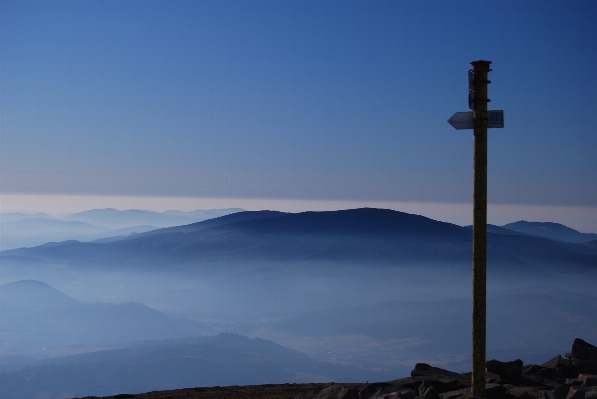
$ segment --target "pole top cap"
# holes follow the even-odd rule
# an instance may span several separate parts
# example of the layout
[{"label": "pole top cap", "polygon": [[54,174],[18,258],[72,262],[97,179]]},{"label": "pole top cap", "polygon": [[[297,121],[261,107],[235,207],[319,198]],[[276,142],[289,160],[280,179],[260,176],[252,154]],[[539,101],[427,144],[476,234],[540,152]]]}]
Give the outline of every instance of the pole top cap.
[{"label": "pole top cap", "polygon": [[478,60],[474,61],[469,62],[472,66],[472,71],[477,72],[489,72],[490,70],[489,66],[492,62],[491,61],[481,60]]}]

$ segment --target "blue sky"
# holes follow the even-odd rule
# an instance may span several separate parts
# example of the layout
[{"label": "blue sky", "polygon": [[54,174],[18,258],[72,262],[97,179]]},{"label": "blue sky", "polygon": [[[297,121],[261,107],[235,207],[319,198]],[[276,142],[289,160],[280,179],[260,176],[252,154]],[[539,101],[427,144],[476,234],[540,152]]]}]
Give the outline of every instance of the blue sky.
[{"label": "blue sky", "polygon": [[446,121],[456,111],[467,111],[467,70],[472,59],[493,60],[489,93],[491,109],[504,109],[506,128],[489,130],[489,203],[531,206],[597,207],[597,76],[593,70],[597,64],[597,1],[397,1],[393,2],[287,1],[156,1],[0,2],[0,190],[2,194],[209,198],[403,202],[416,203],[470,203],[472,195],[472,131],[455,131]]}]

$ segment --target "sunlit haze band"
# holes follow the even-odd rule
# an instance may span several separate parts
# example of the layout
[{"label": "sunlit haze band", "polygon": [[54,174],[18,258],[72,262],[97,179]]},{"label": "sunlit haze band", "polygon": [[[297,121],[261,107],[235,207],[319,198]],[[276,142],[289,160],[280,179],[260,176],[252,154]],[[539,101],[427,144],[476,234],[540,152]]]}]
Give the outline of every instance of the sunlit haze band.
[{"label": "sunlit haze band", "polygon": [[[287,212],[322,211],[368,207],[389,209],[421,215],[437,220],[463,225],[470,225],[472,220],[472,205],[468,203],[402,202],[330,200],[251,198],[209,198],[163,197],[108,196],[66,195],[0,194],[0,212],[44,212],[52,214],[64,214],[99,208],[132,209],[141,209],[157,211],[176,210],[188,211],[198,209],[211,209],[236,207],[248,210],[277,210]],[[546,221],[560,223],[583,232],[597,233],[597,207],[505,204],[493,204],[489,203],[489,223],[500,225],[520,220],[535,221]]]}]

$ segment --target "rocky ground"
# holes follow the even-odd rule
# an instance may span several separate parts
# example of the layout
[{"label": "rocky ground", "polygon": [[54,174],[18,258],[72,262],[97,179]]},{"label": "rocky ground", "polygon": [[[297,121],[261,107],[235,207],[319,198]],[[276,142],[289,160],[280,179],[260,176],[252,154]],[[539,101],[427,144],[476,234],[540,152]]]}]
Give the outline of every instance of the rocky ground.
[{"label": "rocky ground", "polygon": [[[195,388],[153,392],[138,394],[123,394],[107,397],[103,399],[123,399],[127,398],[144,399],[245,399],[249,398],[278,399],[466,399],[474,398],[470,394],[471,373],[457,373],[420,363],[411,371],[411,376],[387,382],[367,384],[336,383],[324,384],[271,384],[252,386],[242,386]],[[564,358],[559,355],[541,365],[530,364],[525,366],[521,360],[506,362],[491,360],[487,362],[486,385],[486,399],[597,399],[597,347],[577,338],[573,343],[571,352]]]}]

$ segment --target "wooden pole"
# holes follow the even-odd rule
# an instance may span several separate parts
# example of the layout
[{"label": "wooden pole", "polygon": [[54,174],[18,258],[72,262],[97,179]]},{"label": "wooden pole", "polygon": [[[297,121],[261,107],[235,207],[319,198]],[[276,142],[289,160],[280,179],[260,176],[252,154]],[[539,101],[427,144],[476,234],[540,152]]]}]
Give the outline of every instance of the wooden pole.
[{"label": "wooden pole", "polygon": [[472,323],[472,381],[471,395],[485,398],[486,329],[486,261],[487,209],[487,127],[488,123],[487,102],[487,78],[490,61],[479,60],[471,62],[474,76],[474,164],[473,241],[473,300]]}]

